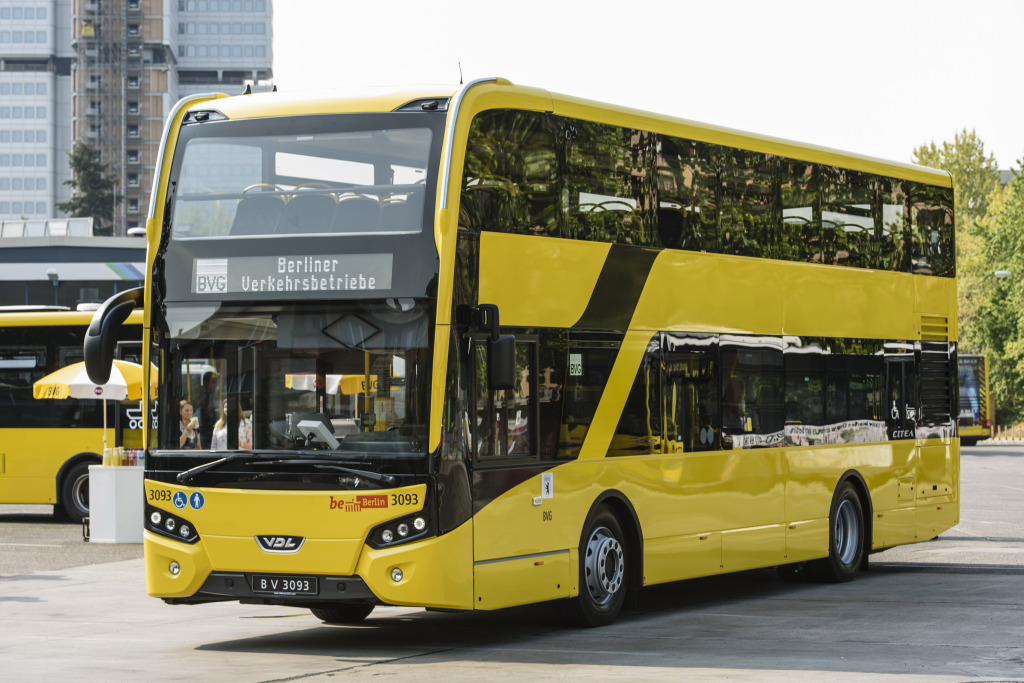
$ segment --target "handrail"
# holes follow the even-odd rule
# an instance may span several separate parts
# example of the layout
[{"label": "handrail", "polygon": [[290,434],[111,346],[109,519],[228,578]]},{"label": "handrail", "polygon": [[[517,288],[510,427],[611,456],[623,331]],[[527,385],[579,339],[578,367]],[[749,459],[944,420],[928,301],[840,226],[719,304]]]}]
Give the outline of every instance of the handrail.
[{"label": "handrail", "polygon": [[484,83],[497,82],[497,77],[488,77],[486,78],[476,79],[466,84],[453,98],[449,110],[450,123],[446,132],[445,144],[446,148],[446,155],[442,169],[441,184],[441,209],[448,209],[448,198],[455,129],[461,104],[467,93],[473,86]]}]

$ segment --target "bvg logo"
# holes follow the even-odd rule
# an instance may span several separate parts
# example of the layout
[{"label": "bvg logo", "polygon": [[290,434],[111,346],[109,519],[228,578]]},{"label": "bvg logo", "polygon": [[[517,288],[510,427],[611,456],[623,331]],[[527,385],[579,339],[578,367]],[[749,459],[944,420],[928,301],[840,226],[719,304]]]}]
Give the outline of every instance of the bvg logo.
[{"label": "bvg logo", "polygon": [[275,553],[293,553],[298,551],[304,543],[304,537],[286,536],[261,536],[254,537],[258,544],[264,551]]},{"label": "bvg logo", "polygon": [[224,293],[228,291],[228,264],[227,259],[195,259],[194,266],[193,293]]}]

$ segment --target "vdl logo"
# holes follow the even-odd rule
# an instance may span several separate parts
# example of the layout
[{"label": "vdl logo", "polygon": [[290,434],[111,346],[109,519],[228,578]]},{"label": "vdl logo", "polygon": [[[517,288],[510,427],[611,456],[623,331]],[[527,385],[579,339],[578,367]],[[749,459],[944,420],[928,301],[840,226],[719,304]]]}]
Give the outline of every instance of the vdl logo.
[{"label": "vdl logo", "polygon": [[228,259],[224,259],[196,259],[194,263],[194,270],[193,293],[227,293],[228,273]]},{"label": "vdl logo", "polygon": [[273,536],[262,535],[254,537],[263,551],[275,553],[293,553],[298,551],[304,543],[304,537],[292,536]]}]

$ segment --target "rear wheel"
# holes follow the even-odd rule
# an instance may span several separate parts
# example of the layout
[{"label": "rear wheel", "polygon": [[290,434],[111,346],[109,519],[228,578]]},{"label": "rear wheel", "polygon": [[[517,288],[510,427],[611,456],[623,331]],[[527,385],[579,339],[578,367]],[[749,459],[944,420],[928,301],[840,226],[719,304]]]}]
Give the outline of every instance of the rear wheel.
[{"label": "rear wheel", "polygon": [[577,597],[562,602],[559,606],[564,617],[573,625],[593,627],[609,624],[616,618],[623,605],[627,589],[627,571],[625,538],[618,520],[608,508],[602,507],[597,512],[583,536],[579,553],[580,563],[579,593]]},{"label": "rear wheel", "polygon": [[343,604],[322,608],[311,608],[312,614],[325,623],[334,624],[356,624],[362,622],[373,610],[375,606],[369,603],[352,603],[348,604]]},{"label": "rear wheel", "polygon": [[80,462],[71,468],[63,478],[61,493],[61,504],[66,514],[73,522],[80,523],[89,513],[89,462]]},{"label": "rear wheel", "polygon": [[834,496],[830,516],[829,547],[829,557],[809,563],[808,567],[816,579],[834,582],[844,582],[852,580],[859,570],[864,558],[866,533],[864,514],[860,498],[853,484],[847,481],[838,488]]}]

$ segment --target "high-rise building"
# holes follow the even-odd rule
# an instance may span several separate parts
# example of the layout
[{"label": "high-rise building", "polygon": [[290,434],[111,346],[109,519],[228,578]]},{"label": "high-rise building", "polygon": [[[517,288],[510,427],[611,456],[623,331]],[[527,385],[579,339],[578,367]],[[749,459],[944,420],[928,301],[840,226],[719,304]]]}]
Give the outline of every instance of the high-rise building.
[{"label": "high-rise building", "polygon": [[272,0],[0,0],[0,218],[40,218],[59,215],[54,205],[69,198],[71,192],[63,183],[71,177],[66,158],[76,139],[93,144],[118,181],[124,199],[115,211],[114,235],[144,225],[164,119],[180,96],[207,91],[241,93],[247,83],[266,84],[272,77]]},{"label": "high-rise building", "polygon": [[55,203],[66,199],[70,192],[62,183],[71,177],[65,154],[71,147],[71,111],[72,95],[71,72],[74,55],[70,41],[72,0],[0,0],[0,218],[46,218],[56,215]]}]

